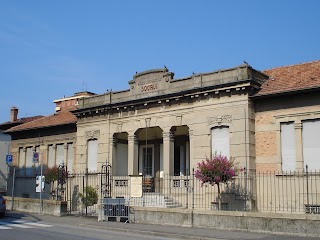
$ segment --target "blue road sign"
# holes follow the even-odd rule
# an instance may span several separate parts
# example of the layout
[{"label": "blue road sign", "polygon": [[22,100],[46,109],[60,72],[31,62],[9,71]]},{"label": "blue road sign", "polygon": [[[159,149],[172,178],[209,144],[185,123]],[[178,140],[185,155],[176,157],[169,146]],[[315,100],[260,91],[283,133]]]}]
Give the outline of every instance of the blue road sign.
[{"label": "blue road sign", "polygon": [[6,155],[6,163],[9,165],[13,164],[12,163],[12,158],[13,160],[12,155]]}]

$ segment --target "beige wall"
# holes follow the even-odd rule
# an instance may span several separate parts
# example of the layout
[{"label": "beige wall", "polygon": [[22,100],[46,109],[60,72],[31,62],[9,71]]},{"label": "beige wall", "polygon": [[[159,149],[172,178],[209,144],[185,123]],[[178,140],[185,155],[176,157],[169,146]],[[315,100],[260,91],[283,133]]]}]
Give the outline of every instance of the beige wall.
[{"label": "beige wall", "polygon": [[243,166],[254,168],[254,128],[252,124],[254,117],[252,110],[248,103],[248,97],[246,92],[238,92],[234,91],[227,94],[224,92],[207,96],[200,95],[197,100],[190,102],[167,102],[157,104],[159,105],[146,106],[142,109],[129,110],[126,114],[116,113],[110,116],[106,114],[78,119],[77,142],[77,170],[81,171],[85,170],[87,158],[87,140],[94,137],[98,139],[98,170],[107,159],[112,159],[112,137],[114,133],[123,132],[127,132],[131,137],[139,129],[145,128],[145,119],[150,118],[150,127],[158,126],[162,129],[164,133],[168,133],[172,126],[183,126],[185,125],[189,127],[190,146],[190,168],[196,168],[196,163],[211,155],[211,128],[216,126],[223,125],[229,126],[230,130],[230,155],[236,159]]}]

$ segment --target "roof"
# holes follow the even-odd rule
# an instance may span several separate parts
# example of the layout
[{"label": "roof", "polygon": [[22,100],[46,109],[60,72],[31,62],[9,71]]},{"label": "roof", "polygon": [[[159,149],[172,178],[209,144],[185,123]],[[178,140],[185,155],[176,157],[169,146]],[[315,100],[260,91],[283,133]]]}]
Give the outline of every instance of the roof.
[{"label": "roof", "polygon": [[309,90],[317,88],[320,88],[320,60],[309,62],[299,64],[280,67],[269,69],[262,72],[269,76],[269,79],[263,83],[259,92],[254,95],[254,97],[258,97],[267,96],[278,94],[287,93],[305,90]]},{"label": "roof", "polygon": [[0,124],[0,129],[1,129],[5,130],[10,128],[14,126],[20,125],[25,123],[33,121],[40,118],[45,117],[40,115],[39,115],[37,116],[36,116],[20,118],[15,121],[11,122],[12,121],[5,122]]},{"label": "roof", "polygon": [[77,122],[77,118],[69,111],[77,109],[75,108],[77,107],[73,106],[69,108],[56,113],[42,118],[13,127],[7,130],[6,133],[14,132],[19,131],[35,129],[49,127],[68,124],[76,123]]}]

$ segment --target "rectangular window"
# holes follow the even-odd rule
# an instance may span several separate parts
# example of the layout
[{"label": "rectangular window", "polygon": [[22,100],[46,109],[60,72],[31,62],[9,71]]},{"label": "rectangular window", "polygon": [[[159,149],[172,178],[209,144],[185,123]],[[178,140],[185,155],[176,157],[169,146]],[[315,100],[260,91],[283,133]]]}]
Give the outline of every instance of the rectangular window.
[{"label": "rectangular window", "polygon": [[93,171],[97,171],[97,167],[98,149],[98,142],[95,138],[94,140],[89,140],[88,143],[88,150],[87,159],[88,157],[87,165],[88,171],[93,172]]},{"label": "rectangular window", "polygon": [[215,154],[226,156],[229,160],[230,154],[230,146],[229,131],[229,127],[216,127],[211,130],[212,144],[212,156]]},{"label": "rectangular window", "polygon": [[281,123],[281,151],[282,167],[282,171],[295,171],[296,169],[296,152],[295,135],[294,124],[295,123],[292,122],[288,123]]},{"label": "rectangular window", "polygon": [[308,164],[308,170],[311,171],[319,171],[320,169],[320,142],[319,138],[320,134],[320,120],[318,119],[316,120],[310,121],[306,121],[302,123],[302,135],[303,149],[304,169]]}]

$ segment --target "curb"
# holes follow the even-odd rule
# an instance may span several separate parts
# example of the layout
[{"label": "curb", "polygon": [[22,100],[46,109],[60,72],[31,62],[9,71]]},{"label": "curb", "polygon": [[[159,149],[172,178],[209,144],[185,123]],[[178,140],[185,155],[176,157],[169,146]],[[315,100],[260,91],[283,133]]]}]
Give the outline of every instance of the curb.
[{"label": "curb", "polygon": [[92,225],[84,224],[80,224],[77,226],[83,226],[95,228],[100,228],[106,229],[112,231],[124,232],[128,234],[132,233],[156,237],[164,237],[176,239],[181,239],[200,240],[224,240],[220,238],[214,238],[202,237],[194,235],[187,235],[171,233],[164,232],[150,231],[141,230],[131,229],[125,229],[113,227],[103,226]]}]

